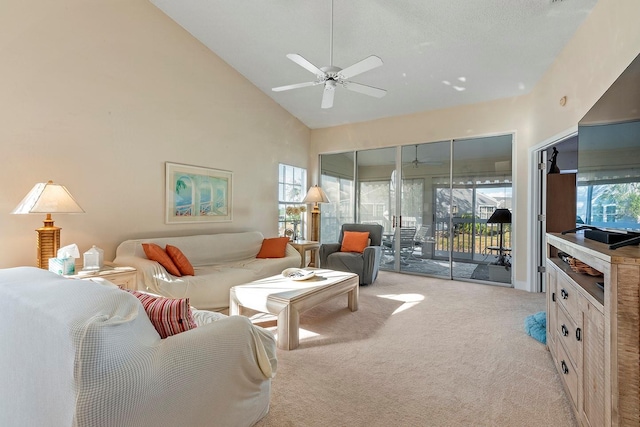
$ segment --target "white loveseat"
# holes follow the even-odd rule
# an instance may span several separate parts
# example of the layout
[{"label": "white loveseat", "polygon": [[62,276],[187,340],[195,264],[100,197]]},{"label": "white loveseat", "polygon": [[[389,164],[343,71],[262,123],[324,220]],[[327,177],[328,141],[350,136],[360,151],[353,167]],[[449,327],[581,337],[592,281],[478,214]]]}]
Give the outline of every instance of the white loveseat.
[{"label": "white loveseat", "polygon": [[[285,268],[300,267],[301,255],[291,245],[287,245],[285,258],[256,259],[264,237],[259,231],[244,232],[128,240],[123,242],[117,247],[114,263],[135,267],[137,271],[137,283],[138,289],[172,298],[189,298],[191,305],[199,309],[221,310],[229,307],[229,292],[231,287],[281,273]],[[143,243],[155,243],[163,248],[168,244],[172,245],[180,249],[194,267],[195,275],[178,277],[170,275],[158,262],[149,260],[146,256],[142,246]]]},{"label": "white loveseat", "polygon": [[3,371],[0,387],[0,426],[76,427],[219,426],[252,426],[268,412],[272,377],[276,371],[275,340],[270,332],[255,326],[245,317],[198,311],[194,313],[196,328],[161,340],[138,298],[112,285],[67,278],[33,267],[0,269],[0,365]]}]

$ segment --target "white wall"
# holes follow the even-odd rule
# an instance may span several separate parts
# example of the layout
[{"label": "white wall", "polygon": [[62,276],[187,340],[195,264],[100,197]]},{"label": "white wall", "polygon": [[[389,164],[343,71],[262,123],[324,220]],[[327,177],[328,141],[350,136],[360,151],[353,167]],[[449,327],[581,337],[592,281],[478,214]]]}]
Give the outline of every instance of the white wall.
[{"label": "white wall", "polygon": [[[474,136],[515,132],[515,143],[513,163],[514,189],[514,255],[517,261],[514,267],[515,287],[529,290],[527,263],[532,245],[527,240],[528,225],[527,219],[531,196],[528,187],[530,161],[528,149],[547,139],[576,127],[580,119],[640,52],[640,26],[637,21],[640,14],[640,0],[600,0],[584,23],[531,93],[515,98],[422,113],[312,131],[312,143],[309,157],[312,162],[322,153],[420,143]],[[318,175],[317,168],[309,171],[312,182]],[[569,101],[563,108],[558,101],[565,95]]]},{"label": "white wall", "polygon": [[[0,267],[35,264],[35,229],[42,224],[40,215],[17,216],[8,214],[35,183],[51,179],[68,187],[87,214],[53,216],[62,231],[62,244],[78,243],[82,252],[94,244],[104,248],[107,260],[113,257],[117,243],[126,238],[257,229],[268,235],[276,234],[276,196],[277,164],[281,162],[309,168],[310,185],[316,181],[318,154],[322,153],[515,132],[516,149],[514,153],[516,286],[525,288],[528,251],[526,215],[528,205],[529,147],[575,126],[578,121],[640,51],[640,3],[636,0],[601,0],[546,75],[528,96],[325,129],[309,130],[145,0],[27,0],[5,0],[0,3],[0,146],[4,153],[0,176],[5,186],[0,194]],[[169,161],[234,171],[234,222],[184,226],[164,225],[164,163]],[[565,94],[569,100],[564,108],[557,103]]]},{"label": "white wall", "polygon": [[[117,243],[128,238],[259,229],[267,236],[277,234],[277,166],[279,162],[307,167],[310,131],[146,0],[3,0],[0,4],[0,145],[3,155],[0,179],[4,184],[0,197],[0,267],[35,264],[36,228],[41,226],[45,215],[13,215],[9,214],[36,182],[52,181],[65,185],[87,213],[82,215],[53,215],[57,225],[62,227],[62,244],[77,243],[82,253],[94,244],[105,249],[105,259],[113,259]],[[164,170],[166,161],[233,171],[233,222],[190,225],[164,225]]]}]

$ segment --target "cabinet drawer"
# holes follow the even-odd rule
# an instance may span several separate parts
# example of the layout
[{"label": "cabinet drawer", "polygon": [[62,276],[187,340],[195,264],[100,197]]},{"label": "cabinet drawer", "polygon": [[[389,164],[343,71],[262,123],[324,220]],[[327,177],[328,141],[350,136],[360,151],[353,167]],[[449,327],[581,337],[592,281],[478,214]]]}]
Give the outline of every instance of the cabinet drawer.
[{"label": "cabinet drawer", "polygon": [[577,316],[578,310],[578,297],[579,295],[573,284],[563,275],[558,275],[556,279],[557,293],[556,298],[559,303],[574,320]]},{"label": "cabinet drawer", "polygon": [[137,290],[136,282],[137,276],[135,271],[133,272],[126,272],[102,276],[107,280],[116,285],[121,286],[127,289],[133,290]]},{"label": "cabinet drawer", "polygon": [[569,358],[560,339],[556,343],[556,352],[557,356],[556,363],[556,367],[562,378],[569,392],[571,400],[576,407],[578,406],[577,402],[578,392],[578,378],[577,373],[573,364]]},{"label": "cabinet drawer", "polygon": [[570,358],[574,365],[578,365],[578,358],[580,347],[580,343],[579,339],[581,339],[580,332],[577,332],[578,327],[573,319],[569,317],[563,308],[558,308],[557,312],[556,335],[558,341],[564,344],[564,346]]}]

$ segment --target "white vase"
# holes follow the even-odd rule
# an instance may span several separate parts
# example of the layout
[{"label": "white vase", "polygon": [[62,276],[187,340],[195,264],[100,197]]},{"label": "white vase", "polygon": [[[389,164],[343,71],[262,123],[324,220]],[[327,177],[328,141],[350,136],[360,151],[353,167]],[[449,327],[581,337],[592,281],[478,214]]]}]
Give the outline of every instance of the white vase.
[{"label": "white vase", "polygon": [[298,229],[299,221],[294,220],[293,222],[292,220],[293,226],[293,241],[297,241],[299,238],[299,234]]}]

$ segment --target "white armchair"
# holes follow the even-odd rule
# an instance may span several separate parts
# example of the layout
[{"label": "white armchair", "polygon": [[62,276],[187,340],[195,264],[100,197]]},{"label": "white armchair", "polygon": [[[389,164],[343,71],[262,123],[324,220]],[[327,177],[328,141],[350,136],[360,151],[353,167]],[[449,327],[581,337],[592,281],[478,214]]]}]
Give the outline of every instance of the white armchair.
[{"label": "white armchair", "polygon": [[195,311],[194,318],[199,327],[164,339],[160,338],[137,298],[115,287],[82,280],[67,279],[31,266],[0,270],[0,364],[4,371],[0,387],[0,425],[138,427],[155,426],[252,426],[268,412],[271,380],[276,371],[275,340],[270,332],[252,325],[247,318]]}]

